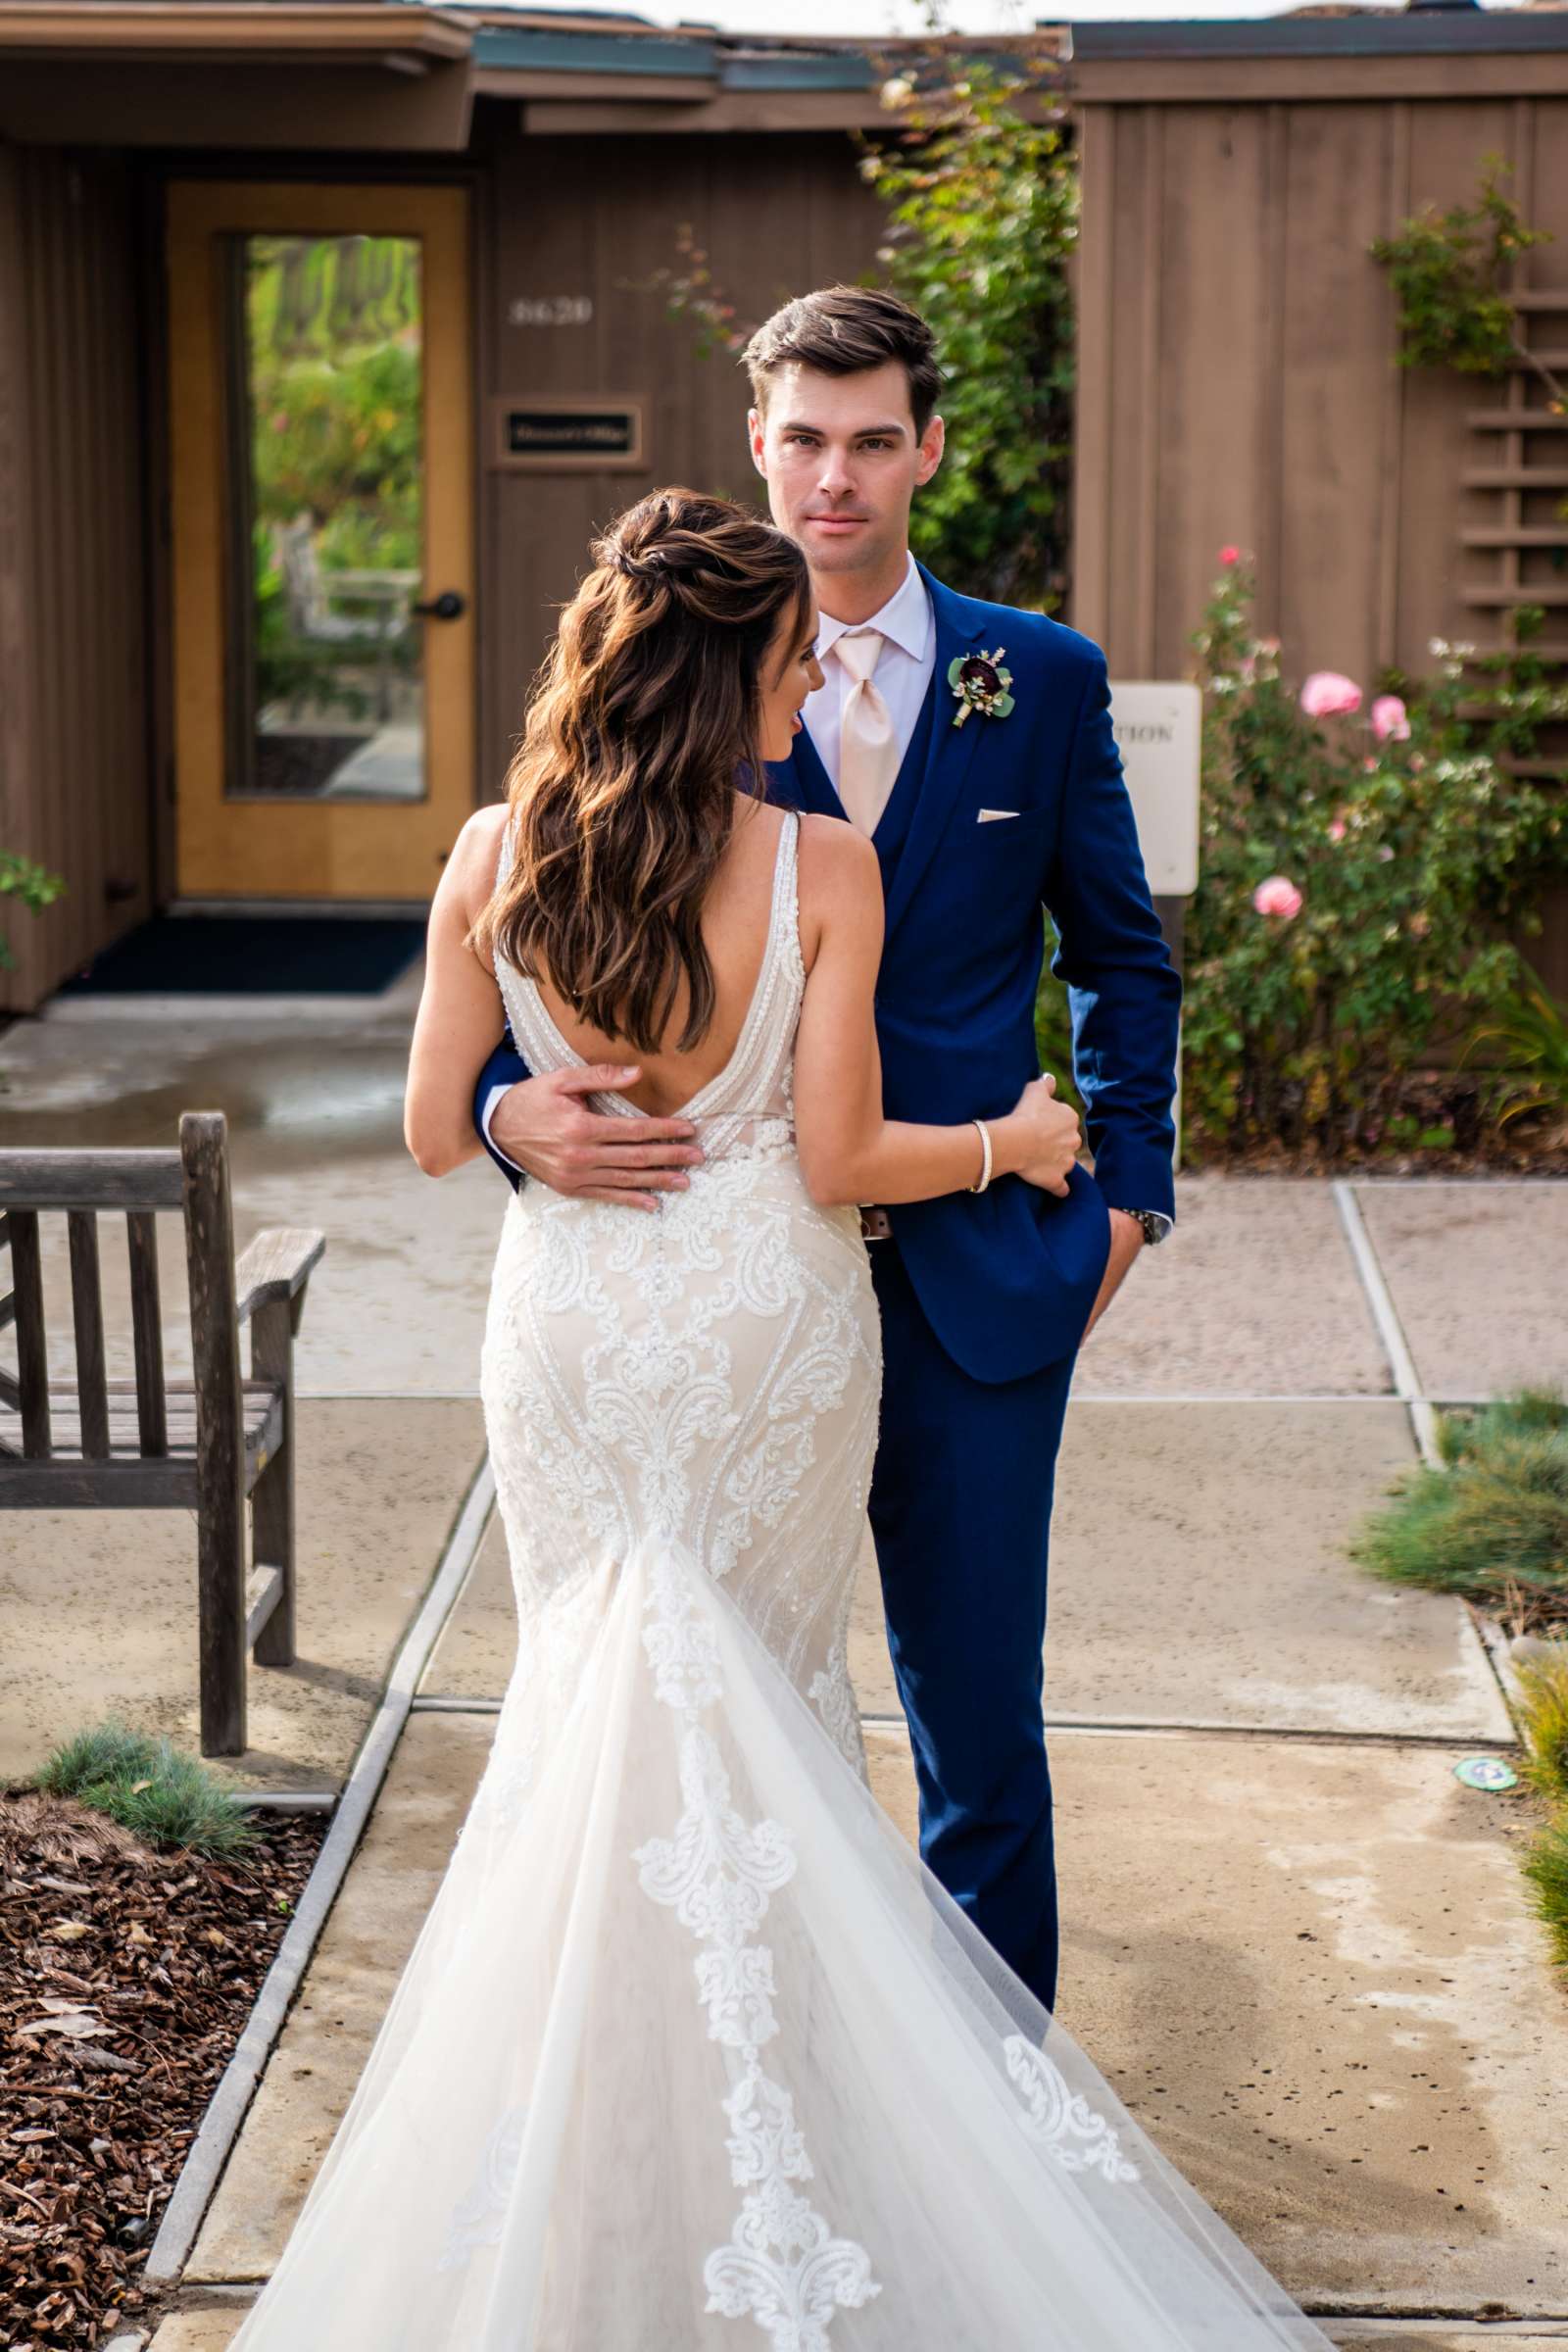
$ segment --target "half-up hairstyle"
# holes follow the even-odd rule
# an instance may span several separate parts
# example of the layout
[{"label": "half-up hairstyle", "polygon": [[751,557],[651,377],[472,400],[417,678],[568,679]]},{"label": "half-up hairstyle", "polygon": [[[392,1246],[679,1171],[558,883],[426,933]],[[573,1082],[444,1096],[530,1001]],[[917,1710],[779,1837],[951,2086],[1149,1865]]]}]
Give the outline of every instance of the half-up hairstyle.
[{"label": "half-up hairstyle", "polygon": [[736,791],[763,792],[760,712],[766,656],[784,615],[805,634],[811,595],[805,558],[793,540],[738,504],[673,487],[651,493],[623,514],[593,546],[595,564],[564,614],[508,774],[512,858],[507,876],[474,927],[474,939],[535,980],[547,979],[582,1021],[643,1053],[660,1048],[685,979],[689,1008],[677,1050],[689,1051],[704,1038],[714,1014],[715,984],[700,927],[704,902],[733,830]]}]

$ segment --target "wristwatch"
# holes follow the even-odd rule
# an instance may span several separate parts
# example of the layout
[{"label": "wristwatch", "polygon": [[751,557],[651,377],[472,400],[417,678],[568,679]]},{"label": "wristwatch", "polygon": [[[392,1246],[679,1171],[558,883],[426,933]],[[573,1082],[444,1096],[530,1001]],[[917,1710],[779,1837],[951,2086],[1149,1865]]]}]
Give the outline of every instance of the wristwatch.
[{"label": "wristwatch", "polygon": [[1164,1240],[1171,1229],[1171,1220],[1161,1212],[1133,1208],[1121,1208],[1119,1212],[1134,1217],[1142,1229],[1146,1245],[1152,1247]]}]

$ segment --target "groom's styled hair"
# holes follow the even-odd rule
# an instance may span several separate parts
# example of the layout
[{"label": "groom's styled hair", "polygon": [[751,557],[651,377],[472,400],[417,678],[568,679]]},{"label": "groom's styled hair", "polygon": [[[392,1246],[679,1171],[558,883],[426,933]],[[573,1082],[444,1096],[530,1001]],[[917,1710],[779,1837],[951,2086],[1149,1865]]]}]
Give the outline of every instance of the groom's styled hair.
[{"label": "groom's styled hair", "polygon": [[757,329],[742,353],[758,412],[765,414],[772,375],[790,362],[837,376],[865,371],[896,362],[905,368],[916,435],[922,437],[934,412],[944,379],[931,328],[913,308],[889,291],[838,284],[792,300]]}]

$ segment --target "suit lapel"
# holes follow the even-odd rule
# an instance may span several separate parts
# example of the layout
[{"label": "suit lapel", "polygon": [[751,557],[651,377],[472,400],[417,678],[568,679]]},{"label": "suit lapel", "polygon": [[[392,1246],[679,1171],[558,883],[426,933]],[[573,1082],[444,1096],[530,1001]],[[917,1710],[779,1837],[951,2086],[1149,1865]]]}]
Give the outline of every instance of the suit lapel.
[{"label": "suit lapel", "polygon": [[986,721],[975,713],[960,727],[953,723],[959,706],[949,695],[947,675],[951,662],[977,642],[985,627],[985,612],[940,583],[921,564],[920,569],[931,597],[936,628],[935,667],[931,690],[935,700],[925,771],[889,899],[886,920],[889,937],[906,911],[933,857],[966,780]]}]

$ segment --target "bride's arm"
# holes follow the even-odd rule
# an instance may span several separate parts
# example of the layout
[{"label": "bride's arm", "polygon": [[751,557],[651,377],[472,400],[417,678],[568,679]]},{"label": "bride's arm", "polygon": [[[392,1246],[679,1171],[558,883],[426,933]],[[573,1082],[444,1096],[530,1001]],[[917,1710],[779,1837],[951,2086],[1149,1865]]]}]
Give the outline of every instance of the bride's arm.
[{"label": "bride's arm", "polygon": [[466,942],[472,919],[490,896],[506,809],[499,806],[475,811],[466,822],[446,863],[431,906],[423,986],[413,1037],[405,1103],[405,1138],[411,1153],[424,1173],[437,1177],[481,1154],[483,1147],[473,1124],[472,1106],[477,1074],[493,1050],[502,1012],[494,974]]},{"label": "bride's arm", "polygon": [[[883,940],[884,914],[878,859],[869,842],[842,821],[808,818],[802,830],[802,949],[808,968],[796,1051],[795,1099],[799,1154],[808,1188],[818,1203],[895,1203],[931,1198],[975,1186],[982,1172],[983,1147],[975,1123],[940,1126],[888,1121],[883,1115],[880,1058],[874,1023],[874,997]],[[995,1176],[1015,1173],[1061,1195],[1081,1139],[1076,1114],[1054,1099],[1054,1080],[1041,1078],[1026,1089],[1014,1112],[989,1120]]]}]

